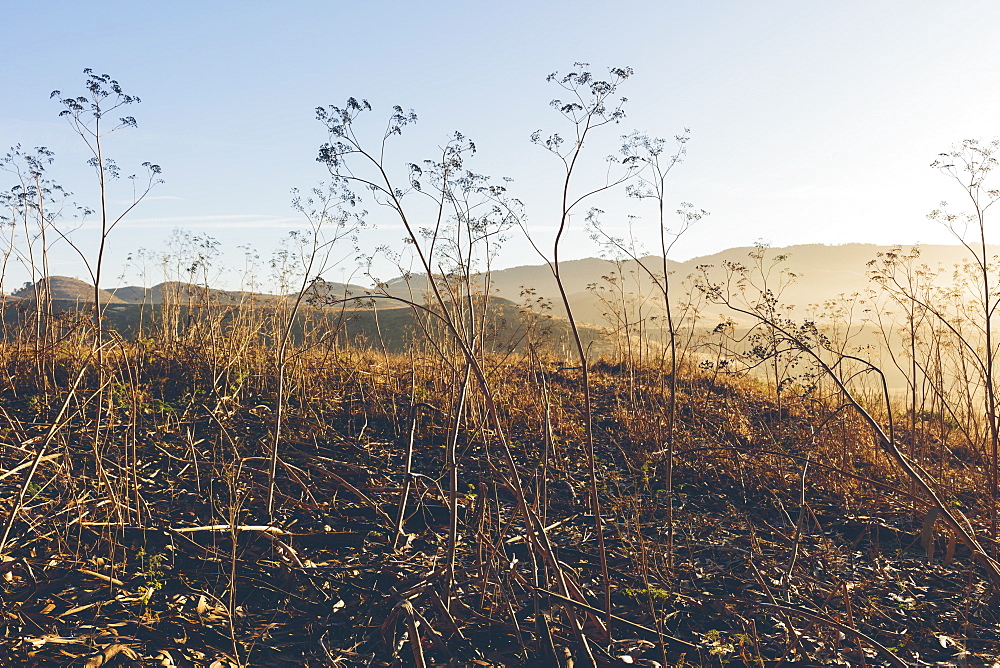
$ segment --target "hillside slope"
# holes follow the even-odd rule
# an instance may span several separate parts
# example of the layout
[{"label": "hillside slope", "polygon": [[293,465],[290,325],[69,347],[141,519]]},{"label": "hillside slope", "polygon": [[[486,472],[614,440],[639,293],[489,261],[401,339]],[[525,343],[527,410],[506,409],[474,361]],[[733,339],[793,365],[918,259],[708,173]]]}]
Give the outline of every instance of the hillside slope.
[{"label": "hillside slope", "polygon": [[[50,298],[54,300],[60,300],[75,301],[83,303],[93,303],[94,297],[94,289],[92,285],[78,279],[62,276],[52,276],[47,280]],[[33,300],[39,295],[43,294],[46,287],[46,279],[40,279],[31,287],[26,287],[14,292],[12,296],[28,300]],[[126,302],[105,290],[100,290],[99,299],[100,303],[119,304]]]}]

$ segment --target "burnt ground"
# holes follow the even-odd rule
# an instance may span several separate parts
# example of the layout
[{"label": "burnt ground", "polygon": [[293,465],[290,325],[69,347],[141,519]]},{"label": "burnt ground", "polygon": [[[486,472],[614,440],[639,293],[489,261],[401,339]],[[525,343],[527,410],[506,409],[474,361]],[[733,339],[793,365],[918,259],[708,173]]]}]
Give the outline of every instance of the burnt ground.
[{"label": "burnt ground", "polygon": [[[379,410],[358,409],[371,393],[320,412],[295,406],[282,445],[275,513],[268,518],[266,442],[272,415],[263,400],[227,404],[209,396],[158,405],[108,426],[97,471],[88,415],[78,413],[50,445],[8,538],[0,566],[0,665],[21,666],[537,666],[587,665],[588,653],[598,665],[996,665],[1000,660],[1000,606],[981,569],[940,523],[926,522],[928,508],[875,452],[852,449],[844,461],[843,438],[863,438],[843,425],[816,440],[817,416],[780,410],[750,390],[694,383],[686,387],[678,410],[672,520],[664,487],[665,461],[648,413],[624,409],[644,402],[641,383],[624,393],[613,371],[595,378],[595,435],[611,609],[610,626],[577,405],[568,398],[576,384],[572,371],[550,375],[553,432],[547,447],[538,428],[510,407],[511,447],[526,500],[545,526],[552,556],[526,542],[524,525],[495,437],[475,410],[461,439],[455,571],[448,568],[447,422],[432,393],[414,431],[414,463],[402,534],[395,531],[405,478],[410,396],[386,393]],[[43,406],[8,397],[0,474],[0,495],[8,509],[53,418]],[[975,491],[955,489],[952,500],[986,534]]]}]

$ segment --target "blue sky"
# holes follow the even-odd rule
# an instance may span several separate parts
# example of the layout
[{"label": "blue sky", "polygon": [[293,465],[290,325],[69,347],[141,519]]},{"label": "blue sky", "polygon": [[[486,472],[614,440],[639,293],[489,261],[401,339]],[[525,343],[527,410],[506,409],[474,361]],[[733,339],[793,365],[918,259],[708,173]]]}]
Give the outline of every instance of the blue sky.
[{"label": "blue sky", "polygon": [[[946,242],[949,237],[924,216],[943,199],[959,201],[960,190],[928,167],[936,154],[966,138],[1000,135],[1000,52],[994,37],[1000,25],[1000,5],[993,2],[630,2],[614,8],[607,2],[114,2],[40,0],[5,4],[4,101],[0,108],[0,145],[47,146],[57,153],[49,174],[87,205],[97,198],[79,141],[59,118],[50,91],[81,92],[84,66],[110,74],[143,102],[132,109],[140,127],[110,136],[107,148],[127,172],[147,159],[163,166],[165,182],[112,236],[108,275],[121,275],[127,255],[141,248],[159,252],[175,227],[216,238],[227,253],[221,264],[239,265],[238,245],[250,244],[266,259],[288,231],[303,226],[289,205],[291,187],[309,188],[326,175],[314,158],[325,135],[312,110],[356,96],[372,101],[374,129],[394,103],[416,110],[420,120],[389,154],[398,165],[431,157],[452,130],[461,130],[480,147],[472,169],[513,179],[512,192],[525,201],[530,230],[547,247],[556,217],[559,165],[527,139],[533,130],[566,130],[547,103],[556,93],[544,76],[585,60],[597,73],[624,64],[636,70],[622,92],[629,97],[626,120],[589,148],[592,179],[619,135],[638,129],[666,137],[691,128],[688,160],[673,173],[671,197],[712,212],[676,246],[678,260],[751,243]],[[637,232],[654,247],[654,229],[647,213],[623,200],[603,203],[609,226],[621,228],[628,214],[640,215]],[[525,242],[513,237],[497,261],[500,267],[538,262]],[[362,238],[364,246],[399,245],[402,229],[376,217],[379,228]],[[564,257],[592,256],[597,253],[579,224],[567,241]],[[86,278],[79,261],[56,248],[52,272]],[[76,234],[83,248],[92,248],[93,233],[86,227]],[[4,289],[23,281],[13,264]],[[350,262],[328,278],[351,274]]]}]

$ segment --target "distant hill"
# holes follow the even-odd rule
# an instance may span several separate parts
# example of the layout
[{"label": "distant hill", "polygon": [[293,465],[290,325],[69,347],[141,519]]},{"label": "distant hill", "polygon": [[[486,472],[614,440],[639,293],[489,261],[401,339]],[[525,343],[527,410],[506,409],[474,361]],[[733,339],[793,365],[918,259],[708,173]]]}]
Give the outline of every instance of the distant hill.
[{"label": "distant hill", "polygon": [[[244,294],[249,296],[235,308],[232,302],[203,300],[196,294],[189,304],[182,299],[169,308],[162,302],[125,302],[113,296],[103,310],[106,329],[115,331],[128,339],[145,336],[198,337],[213,331],[214,336],[233,334],[239,337],[256,336],[265,341],[272,341],[281,336],[282,319],[275,319],[276,306],[287,303],[288,296]],[[345,303],[338,298],[330,301],[306,301],[299,310],[290,331],[293,341],[318,340],[326,338],[396,352],[405,352],[413,341],[422,341],[425,333],[438,344],[452,340],[438,320],[426,312],[389,300],[358,300]],[[572,350],[571,332],[566,319],[533,314],[502,298],[491,297],[486,321],[477,319],[487,349],[496,352],[526,351],[529,344],[560,354]],[[32,301],[14,296],[4,300],[2,313],[5,335],[33,334]],[[579,328],[582,341],[593,357],[611,352],[614,344],[606,329],[581,323]],[[54,298],[54,311],[61,315],[73,312],[89,313],[88,301],[67,298]],[[141,300],[141,289],[120,293]],[[162,291],[151,288],[148,293],[152,299],[158,298]],[[216,292],[235,300],[237,293]],[[477,308],[482,309],[484,303],[480,299]],[[167,295],[175,286],[167,286]],[[65,322],[79,322],[74,317]]]},{"label": "distant hill", "polygon": [[[127,286],[108,290],[109,293],[120,299],[123,303],[157,305],[169,302],[221,305],[229,306],[249,303],[262,304],[272,304],[285,300],[295,299],[295,294],[277,295],[247,291],[234,291],[211,288],[183,282],[172,281],[161,283],[150,288],[135,286]],[[307,291],[306,299],[317,305],[337,299],[341,299],[347,294],[352,296],[363,295],[367,290],[361,286],[324,281],[317,278]]]},{"label": "distant hill", "polygon": [[[649,274],[658,278],[662,273],[662,259],[647,256],[638,262],[591,258],[562,262],[561,274],[586,347],[595,356],[641,334],[655,343],[663,333],[663,298]],[[127,286],[99,292],[110,326],[127,336],[169,325],[177,335],[192,331],[202,317],[225,323],[248,313],[251,320],[266,322],[276,305],[287,305],[296,295],[223,290],[170,281],[151,287]],[[825,302],[873,289],[868,263],[893,247],[868,244],[825,245],[811,244],[766,249],[759,270],[770,273],[769,286],[778,290],[784,316],[804,318],[811,304],[821,309]],[[435,320],[424,320],[398,301],[343,300],[371,294],[372,288],[317,280],[310,287],[293,334],[298,339],[308,331],[336,332],[339,339],[384,345],[391,350],[404,350],[410,340]],[[571,336],[564,308],[549,266],[530,265],[493,271],[489,278],[491,346],[498,350],[521,350],[528,330],[534,338],[542,328],[549,330],[543,338],[557,350],[570,351]],[[668,265],[674,306],[680,311],[689,294],[698,296],[693,276],[706,275],[712,281],[724,280],[726,263],[754,266],[753,247],[741,247]],[[916,264],[942,270],[942,283],[949,284],[956,268],[969,258],[965,248],[955,245],[922,245]],[[57,311],[80,309],[93,301],[93,287],[74,278],[53,276],[48,282]],[[390,296],[421,301],[427,297],[427,277],[416,274],[387,281],[380,289]],[[732,318],[742,332],[754,323],[748,318],[738,318],[720,306],[702,303],[698,321],[685,315],[694,332],[710,330],[723,318]],[[12,324],[27,322],[22,315],[35,297],[35,288],[28,287],[5,299],[4,321]],[[885,347],[878,331],[865,326],[853,335],[852,346]],[[891,390],[897,390],[906,384],[892,364],[884,364]],[[746,295],[753,301],[761,282]],[[1000,245],[989,248],[990,255],[1000,255]],[[615,338],[626,331],[629,339]],[[165,309],[168,302],[180,308]]]},{"label": "distant hill", "polygon": [[279,298],[274,296],[243,291],[230,291],[217,289],[181,282],[165,282],[149,288],[134,286],[129,286],[108,290],[127,304],[137,304],[158,305],[166,302],[193,303],[207,303],[215,305],[235,305],[253,300],[264,301],[272,301]]},{"label": "distant hill", "polygon": [[[94,303],[94,287],[86,282],[73,278],[61,276],[52,276],[48,280],[49,297],[54,300],[63,300],[87,303]],[[12,296],[27,300],[33,300],[38,296],[44,293],[46,284],[45,279],[41,279],[33,285],[14,292]],[[126,303],[121,299],[106,290],[100,290],[98,297],[100,303],[117,304]]]},{"label": "distant hill", "polygon": [[[819,244],[767,248],[764,264],[769,267],[773,259],[782,254],[788,258],[772,268],[771,286],[775,285],[782,268],[796,275],[780,294],[780,302],[800,310],[812,304],[820,305],[839,296],[862,292],[874,286],[868,277],[868,262],[875,259],[877,254],[890,251],[893,247],[870,244],[850,244],[831,246]],[[561,273],[575,316],[582,321],[606,326],[612,303],[620,302],[623,293],[634,302],[633,315],[641,310],[647,314],[662,311],[662,297],[645,270],[633,261],[616,262],[595,258],[561,262]],[[522,294],[526,287],[534,290],[533,299],[541,298],[552,303],[554,315],[565,315],[551,269],[544,265],[530,265],[494,271],[491,275],[493,294],[521,304],[526,300]],[[678,304],[693,287],[692,276],[699,273],[699,266],[711,266],[707,274],[711,280],[723,280],[725,262],[749,265],[754,247],[738,247],[681,262],[670,262],[668,268],[671,273],[671,293]],[[969,256],[967,250],[957,245],[921,245],[919,262],[932,268],[941,267],[949,271]],[[662,273],[661,258],[650,256],[641,259],[642,265],[659,277]],[[1000,255],[1000,246],[990,246],[990,255]],[[705,316],[718,309],[706,308]],[[601,303],[601,295],[610,303]],[[903,253],[911,248],[903,245]]]},{"label": "distant hill", "polygon": [[[662,260],[653,256],[641,259],[642,266],[633,260],[618,262],[593,258],[562,262],[561,272],[573,313],[579,321],[598,326],[618,327],[620,318],[636,319],[663,316],[662,297],[644,267],[658,278],[662,272]],[[863,292],[872,287],[867,263],[893,247],[868,244],[849,244],[834,246],[811,244],[767,249],[763,265],[771,271],[770,286],[776,286],[783,270],[795,275],[779,294],[780,302],[798,310],[846,295]],[[294,298],[294,294],[277,295],[216,289],[179,282],[167,282],[151,287],[128,286],[101,291],[101,303],[159,305],[168,301],[196,305],[206,303],[225,307],[242,304],[272,305]],[[551,268],[542,264],[494,270],[490,277],[490,295],[535,310],[544,310],[547,304],[553,316],[566,316]],[[712,281],[724,278],[724,263],[752,264],[753,247],[739,247],[681,262],[669,262],[673,303],[683,303],[701,266],[710,266],[706,273]],[[307,291],[306,304],[317,306],[337,304],[346,296],[357,297],[372,293],[371,287],[316,280]],[[929,245],[920,247],[919,263],[950,270],[969,254],[958,245]],[[66,277],[51,277],[52,298],[92,303],[94,289],[83,281]],[[386,293],[398,298],[422,300],[427,292],[426,277],[417,274],[390,280],[382,286]],[[22,289],[12,296],[33,300],[34,289]],[[701,315],[714,319],[719,307],[706,306]],[[990,247],[991,253],[1000,254],[1000,246]],[[771,264],[779,256],[787,257],[784,262]],[[629,309],[621,309],[622,300],[629,302]]]},{"label": "distant hill", "polygon": [[[362,297],[372,293],[372,289],[357,285],[332,282],[317,278],[308,287],[305,294],[306,303],[317,306],[332,304],[350,297]],[[293,299],[298,295],[294,294],[285,295],[285,299]]]}]

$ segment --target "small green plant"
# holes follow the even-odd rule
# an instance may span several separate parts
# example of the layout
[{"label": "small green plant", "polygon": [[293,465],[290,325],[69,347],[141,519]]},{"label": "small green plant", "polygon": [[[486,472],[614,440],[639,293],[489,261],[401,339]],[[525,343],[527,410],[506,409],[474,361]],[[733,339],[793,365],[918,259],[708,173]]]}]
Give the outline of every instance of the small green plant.
[{"label": "small green plant", "polygon": [[711,629],[705,632],[703,642],[711,655],[715,656],[723,666],[728,664],[728,656],[732,654],[736,651],[735,645],[726,639],[724,633],[718,630]]},{"label": "small green plant", "polygon": [[27,503],[36,500],[43,501],[47,499],[41,494],[43,488],[36,483],[32,482],[27,485]]},{"label": "small green plant", "polygon": [[647,596],[653,599],[658,600],[665,601],[670,599],[670,593],[665,589],[649,587],[640,589],[629,588],[624,590],[625,594],[636,597],[643,596]]},{"label": "small green plant", "polygon": [[149,401],[147,412],[157,412],[161,413],[174,414],[180,411],[180,409],[176,402],[167,401],[154,397]]},{"label": "small green plant", "polygon": [[164,559],[164,555],[160,554],[149,554],[143,550],[139,550],[138,555],[141,562],[141,574],[145,577],[145,582],[138,592],[143,605],[148,605],[156,591],[160,590],[164,585],[164,573],[163,569]]}]

